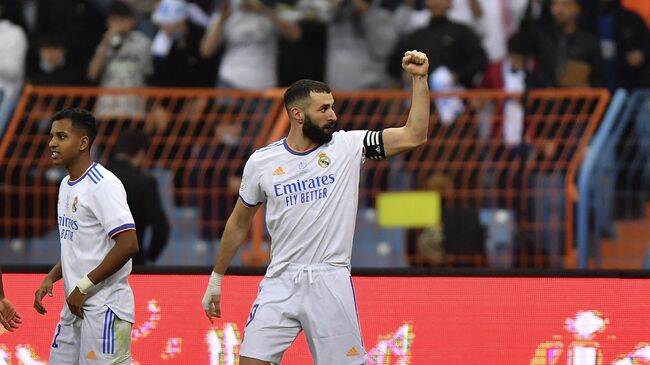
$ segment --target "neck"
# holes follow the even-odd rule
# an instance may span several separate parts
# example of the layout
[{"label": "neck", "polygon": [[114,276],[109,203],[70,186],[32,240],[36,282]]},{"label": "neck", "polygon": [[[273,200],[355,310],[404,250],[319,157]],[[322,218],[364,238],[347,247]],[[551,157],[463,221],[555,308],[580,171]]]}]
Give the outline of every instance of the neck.
[{"label": "neck", "polygon": [[309,139],[302,134],[302,131],[300,131],[296,128],[291,128],[287,137],[286,140],[287,145],[293,150],[297,152],[304,152],[312,149],[318,146],[318,144]]},{"label": "neck", "polygon": [[92,159],[91,159],[89,154],[83,154],[70,165],[65,168],[70,176],[70,180],[76,180],[80,178],[93,163]]}]

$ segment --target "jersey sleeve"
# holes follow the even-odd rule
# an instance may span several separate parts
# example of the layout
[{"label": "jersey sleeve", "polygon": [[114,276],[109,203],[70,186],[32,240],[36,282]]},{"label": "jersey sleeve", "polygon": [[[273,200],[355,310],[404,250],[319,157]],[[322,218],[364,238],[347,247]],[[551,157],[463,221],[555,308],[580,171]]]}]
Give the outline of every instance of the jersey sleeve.
[{"label": "jersey sleeve", "polygon": [[107,181],[98,185],[96,190],[92,196],[93,202],[92,211],[104,229],[111,238],[120,233],[129,230],[135,230],[134,220],[127,203],[127,198],[125,190],[122,183],[117,179]]},{"label": "jersey sleeve", "polygon": [[383,131],[357,130],[346,132],[346,138],[351,146],[352,146],[353,152],[360,153],[362,158],[362,162],[368,159],[377,160],[386,159],[383,141]]},{"label": "jersey sleeve", "polygon": [[243,204],[249,207],[257,206],[265,201],[265,196],[262,190],[259,171],[257,167],[256,158],[255,154],[253,154],[246,163],[244,167],[239,192],[239,197]]}]

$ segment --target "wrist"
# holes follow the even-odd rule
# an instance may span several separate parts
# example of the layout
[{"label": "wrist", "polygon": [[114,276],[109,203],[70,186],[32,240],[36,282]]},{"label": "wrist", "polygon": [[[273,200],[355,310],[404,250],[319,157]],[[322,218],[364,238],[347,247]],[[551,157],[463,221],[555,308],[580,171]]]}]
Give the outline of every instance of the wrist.
[{"label": "wrist", "polygon": [[83,295],[87,294],[90,289],[96,285],[89,279],[87,275],[80,279],[76,286]]},{"label": "wrist", "polygon": [[217,273],[213,271],[211,274],[208,285],[208,289],[211,291],[220,293],[221,283],[224,276],[224,275]]}]

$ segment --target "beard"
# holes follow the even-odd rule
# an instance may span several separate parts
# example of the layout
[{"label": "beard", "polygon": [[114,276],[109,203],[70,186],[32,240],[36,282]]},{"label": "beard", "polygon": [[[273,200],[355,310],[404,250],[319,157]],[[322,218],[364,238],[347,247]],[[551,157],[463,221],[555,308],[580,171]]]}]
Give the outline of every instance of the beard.
[{"label": "beard", "polygon": [[303,134],[309,139],[316,143],[321,144],[325,144],[330,142],[332,138],[334,131],[334,123],[328,124],[324,127],[318,127],[307,114],[305,118],[303,125]]}]

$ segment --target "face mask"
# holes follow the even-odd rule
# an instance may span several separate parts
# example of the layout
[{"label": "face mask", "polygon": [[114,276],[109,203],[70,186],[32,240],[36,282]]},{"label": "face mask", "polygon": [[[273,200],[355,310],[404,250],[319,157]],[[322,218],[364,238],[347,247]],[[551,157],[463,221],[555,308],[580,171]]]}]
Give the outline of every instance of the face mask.
[{"label": "face mask", "polygon": [[62,60],[61,63],[55,65],[48,62],[42,59],[41,59],[39,63],[39,66],[42,71],[47,74],[51,74],[53,72],[58,68],[65,64],[65,59]]}]

